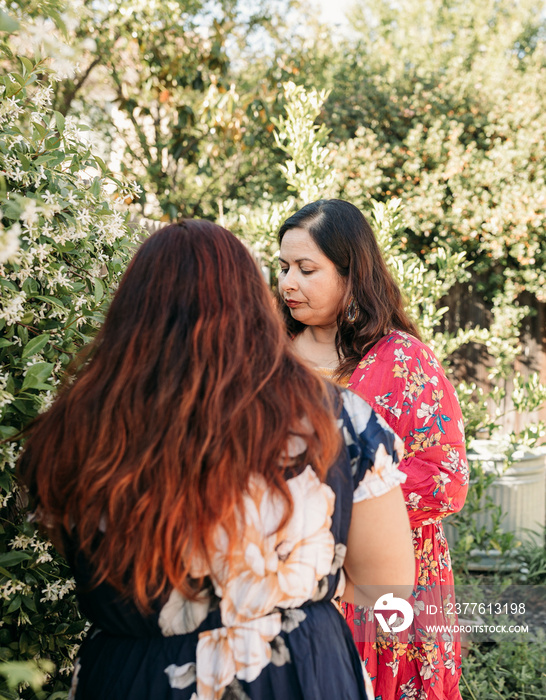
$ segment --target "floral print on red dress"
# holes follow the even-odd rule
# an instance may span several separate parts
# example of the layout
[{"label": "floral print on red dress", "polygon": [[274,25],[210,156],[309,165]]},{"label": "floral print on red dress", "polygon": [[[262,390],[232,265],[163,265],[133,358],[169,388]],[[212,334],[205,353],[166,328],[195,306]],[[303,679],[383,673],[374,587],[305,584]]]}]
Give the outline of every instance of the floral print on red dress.
[{"label": "floral print on red dress", "polygon": [[462,415],[455,391],[433,353],[425,344],[405,332],[393,331],[378,342],[362,360],[349,380],[348,387],[360,394],[404,441],[404,456],[399,468],[408,476],[402,486],[411,523],[416,561],[416,589],[413,602],[415,618],[411,628],[397,635],[384,633],[377,625],[371,610],[347,605],[345,611],[361,656],[373,681],[376,700],[424,699],[461,700],[458,684],[460,673],[460,643],[448,632],[431,634],[427,630],[428,624],[446,624],[454,620],[427,615],[427,603],[453,604],[453,576],[448,546],[441,523],[444,517],[463,508],[468,486],[468,465],[466,459]]}]

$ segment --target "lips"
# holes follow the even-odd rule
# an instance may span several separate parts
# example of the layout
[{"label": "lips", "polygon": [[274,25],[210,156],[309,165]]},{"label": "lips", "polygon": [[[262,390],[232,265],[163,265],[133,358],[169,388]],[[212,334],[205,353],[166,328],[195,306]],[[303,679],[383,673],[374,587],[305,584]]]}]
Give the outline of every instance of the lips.
[{"label": "lips", "polygon": [[285,304],[290,308],[294,308],[302,304],[302,302],[300,302],[293,300],[289,299],[285,299]]}]

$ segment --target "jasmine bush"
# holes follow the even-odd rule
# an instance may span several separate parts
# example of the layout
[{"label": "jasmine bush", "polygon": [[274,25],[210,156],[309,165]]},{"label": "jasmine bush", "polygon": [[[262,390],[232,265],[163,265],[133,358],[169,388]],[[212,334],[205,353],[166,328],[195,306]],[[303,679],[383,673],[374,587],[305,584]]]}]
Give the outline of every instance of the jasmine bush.
[{"label": "jasmine bush", "polygon": [[[70,673],[74,652],[86,624],[77,611],[73,596],[74,583],[66,565],[48,541],[42,539],[24,512],[25,498],[14,479],[14,468],[21,444],[15,437],[33,418],[51,404],[62,373],[74,355],[92,337],[102,320],[104,307],[125,266],[139,233],[129,227],[125,201],[138,195],[139,186],[111,176],[102,160],[93,154],[92,135],[73,117],[65,117],[51,108],[55,81],[59,76],[52,61],[39,54],[32,59],[15,55],[4,33],[1,59],[12,67],[0,80],[0,439],[0,553],[0,672],[7,678],[0,686],[0,697],[18,697],[9,687],[21,686],[21,697],[31,697],[55,666],[58,675],[47,682],[48,692],[63,689],[67,683],[58,677]],[[3,18],[1,28],[15,32],[17,39],[18,25]],[[31,659],[36,663],[21,666],[18,661]],[[54,663],[37,662],[41,656]]]}]

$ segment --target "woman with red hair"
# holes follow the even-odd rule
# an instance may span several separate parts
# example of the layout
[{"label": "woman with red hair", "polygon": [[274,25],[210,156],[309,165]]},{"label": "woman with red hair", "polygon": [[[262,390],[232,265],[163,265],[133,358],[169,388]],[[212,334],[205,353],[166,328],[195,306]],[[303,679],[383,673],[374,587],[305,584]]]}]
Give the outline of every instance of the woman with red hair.
[{"label": "woman with red hair", "polygon": [[[363,700],[367,697],[361,664],[349,630],[331,599],[357,581],[364,599],[371,602],[397,583],[411,590],[413,575],[410,531],[400,486],[396,436],[359,396],[335,388],[313,374],[293,355],[267,287],[247,250],[230,232],[205,221],[183,221],[160,230],[142,245],[127,270],[96,340],[52,407],[32,425],[19,467],[42,525],[64,552],[74,572],[81,609],[93,624],[76,661],[71,693],[74,700],[179,700],[256,699]],[[382,531],[371,536],[373,525]]]}]

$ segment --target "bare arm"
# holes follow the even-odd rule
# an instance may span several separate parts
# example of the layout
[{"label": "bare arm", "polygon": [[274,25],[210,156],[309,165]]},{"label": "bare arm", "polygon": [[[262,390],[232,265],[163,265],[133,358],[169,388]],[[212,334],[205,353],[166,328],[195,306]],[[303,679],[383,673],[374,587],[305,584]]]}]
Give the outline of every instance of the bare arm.
[{"label": "bare arm", "polygon": [[353,504],[352,517],[348,536],[347,549],[344,567],[349,582],[342,598],[354,604],[372,606],[379,597],[391,591],[396,597],[407,599],[411,594],[415,580],[416,566],[408,516],[401,488],[397,486],[381,496],[364,500]]}]

